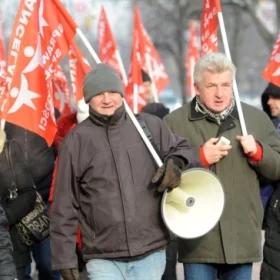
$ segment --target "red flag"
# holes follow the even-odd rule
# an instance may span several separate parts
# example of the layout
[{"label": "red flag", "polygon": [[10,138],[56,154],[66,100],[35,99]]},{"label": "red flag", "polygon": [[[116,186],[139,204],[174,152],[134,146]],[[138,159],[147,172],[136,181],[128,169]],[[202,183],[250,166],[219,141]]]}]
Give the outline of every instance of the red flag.
[{"label": "red flag", "polygon": [[51,81],[53,74],[58,63],[68,51],[69,45],[75,35],[76,25],[59,0],[51,0],[47,1],[40,0],[36,1],[21,1],[17,14],[14,25],[9,46],[7,71],[8,75],[9,93],[7,99],[7,103],[1,115],[4,119],[37,133],[45,139],[49,145],[52,143],[56,130],[56,123],[54,115],[53,96]]},{"label": "red flag", "polygon": [[71,92],[69,88],[68,81],[63,71],[61,66],[58,64],[56,67],[53,77],[53,83],[54,103],[54,107],[58,110],[60,114],[60,118],[66,115],[68,115],[74,112],[75,111],[74,104],[73,100],[72,99]]},{"label": "red flag", "polygon": [[85,59],[77,45],[73,42],[72,42],[69,53],[69,62],[70,74],[72,89],[76,104],[77,104],[79,100],[83,98],[83,90],[82,92],[83,85],[83,81],[86,74],[91,71],[91,67],[88,61]]},{"label": "red flag", "polygon": [[[142,69],[149,74],[153,83],[156,87],[157,91],[160,92],[169,83],[169,79],[165,70],[164,66],[161,62],[160,57],[152,42],[143,26],[141,18],[139,9],[135,7],[134,14],[133,37],[131,59],[131,63],[129,76],[128,81],[128,85],[126,89],[126,95],[128,104],[132,107],[134,112],[137,113],[147,102],[142,98],[141,93],[143,92],[142,85],[143,84],[141,71]],[[130,105],[133,103],[133,106]]]},{"label": "red flag", "polygon": [[120,58],[120,55],[118,50],[116,41],[111,30],[111,29],[106,12],[104,7],[102,6],[99,19],[98,26],[99,49],[99,57],[102,62],[107,63],[114,67],[116,71],[118,71],[124,82],[125,84],[127,79],[124,72],[124,68]]},{"label": "red flag", "polygon": [[4,39],[1,26],[0,27],[0,76],[4,76],[6,72],[6,62],[4,48]]},{"label": "red flag", "polygon": [[129,75],[128,82],[126,89],[126,93],[125,97],[128,104],[133,110],[134,113],[138,113],[146,103],[143,99],[140,94],[141,92],[141,86],[143,82],[142,80],[141,65],[141,64],[139,60],[139,52],[138,48],[139,46],[137,38],[136,39],[134,35],[133,38],[133,44],[131,56],[131,62]]},{"label": "red flag", "polygon": [[4,48],[4,39],[1,26],[0,27],[0,101],[1,107],[4,101],[7,88],[7,83],[6,79],[7,75],[6,70],[6,62]]},{"label": "red flag", "polygon": [[188,46],[185,58],[186,79],[186,83],[187,95],[192,96],[190,97],[195,96],[195,90],[193,84],[193,74],[194,66],[197,61],[199,57],[199,48],[200,50],[199,42],[199,38],[197,28],[199,23],[193,20],[190,20],[188,30]]},{"label": "red flag", "polygon": [[135,23],[135,27],[134,27],[137,31],[139,35],[139,50],[141,59],[142,67],[150,76],[155,85],[158,93],[166,87],[169,82],[169,79],[167,73],[163,64],[161,61],[160,56],[153,44],[143,25],[141,18],[140,11],[137,6],[134,11]]},{"label": "red flag", "polygon": [[272,53],[268,62],[263,72],[263,75],[264,79],[280,87],[280,34],[279,32],[278,37],[273,48]]},{"label": "red flag", "polygon": [[142,79],[142,75],[141,70],[143,67],[143,63],[142,58],[140,54],[140,46],[139,42],[140,38],[139,32],[139,28],[137,28],[137,23],[136,16],[134,16],[133,38],[132,43],[131,61],[129,74],[128,77],[128,84],[126,88],[126,97],[125,95],[128,105],[132,108],[133,108],[134,113],[138,113],[145,104],[146,104],[142,99],[140,95],[141,86],[143,82]]},{"label": "red flag", "polygon": [[201,19],[201,56],[210,52],[214,52],[218,51],[218,40],[217,35],[218,25],[219,25],[217,13],[221,11],[220,1],[218,0],[203,0],[203,5]]}]

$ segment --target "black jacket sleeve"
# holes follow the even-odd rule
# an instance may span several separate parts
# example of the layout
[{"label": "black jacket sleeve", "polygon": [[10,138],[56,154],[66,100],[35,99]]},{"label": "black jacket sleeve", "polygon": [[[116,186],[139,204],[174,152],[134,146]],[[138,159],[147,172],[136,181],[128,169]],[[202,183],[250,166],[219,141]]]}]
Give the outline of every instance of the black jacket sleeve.
[{"label": "black jacket sleeve", "polygon": [[0,206],[0,279],[5,280],[14,280],[16,277],[16,271],[15,266],[13,262],[12,251],[12,245],[8,229],[8,224],[7,219],[5,215],[5,213],[1,205]]}]

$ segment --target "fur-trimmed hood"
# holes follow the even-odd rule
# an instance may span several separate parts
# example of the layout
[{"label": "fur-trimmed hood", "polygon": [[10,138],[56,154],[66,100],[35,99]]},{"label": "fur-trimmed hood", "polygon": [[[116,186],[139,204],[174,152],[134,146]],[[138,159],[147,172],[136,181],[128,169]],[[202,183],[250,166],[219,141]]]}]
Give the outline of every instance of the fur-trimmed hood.
[{"label": "fur-trimmed hood", "polygon": [[1,128],[0,129],[0,154],[2,153],[6,140],[6,135],[5,131]]}]

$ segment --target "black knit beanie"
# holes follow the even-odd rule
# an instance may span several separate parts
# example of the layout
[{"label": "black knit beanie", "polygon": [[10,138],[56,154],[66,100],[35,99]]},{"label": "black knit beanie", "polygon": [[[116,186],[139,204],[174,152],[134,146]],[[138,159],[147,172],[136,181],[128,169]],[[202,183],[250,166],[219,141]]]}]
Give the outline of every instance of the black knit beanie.
[{"label": "black knit beanie", "polygon": [[103,92],[117,92],[121,94],[122,97],[123,95],[124,90],[123,85],[123,83],[116,71],[110,66],[107,64],[100,63],[90,72],[86,75],[83,85],[83,91],[85,102],[88,103],[91,99],[93,97]]}]

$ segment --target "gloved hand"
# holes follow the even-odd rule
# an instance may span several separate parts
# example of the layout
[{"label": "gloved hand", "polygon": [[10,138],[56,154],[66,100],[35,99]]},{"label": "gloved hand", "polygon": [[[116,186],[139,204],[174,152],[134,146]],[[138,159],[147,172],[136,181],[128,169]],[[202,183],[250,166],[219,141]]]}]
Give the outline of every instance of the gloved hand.
[{"label": "gloved hand", "polygon": [[63,279],[66,280],[79,280],[79,272],[77,268],[71,268],[69,269],[64,269],[60,270],[60,273]]},{"label": "gloved hand", "polygon": [[169,158],[157,171],[153,178],[152,179],[152,183],[157,186],[157,190],[158,192],[162,192],[166,189],[172,189],[176,187],[180,184],[181,178],[181,169],[175,163],[173,159],[174,158]]}]

